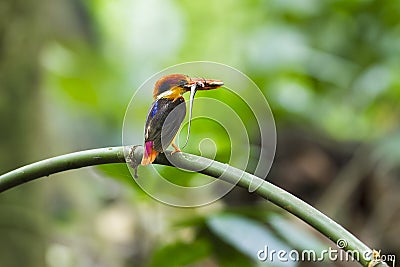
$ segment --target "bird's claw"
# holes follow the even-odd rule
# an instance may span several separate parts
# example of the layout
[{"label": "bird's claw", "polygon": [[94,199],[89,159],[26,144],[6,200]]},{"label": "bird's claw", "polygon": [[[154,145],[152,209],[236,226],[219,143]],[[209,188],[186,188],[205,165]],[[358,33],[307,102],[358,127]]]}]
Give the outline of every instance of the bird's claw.
[{"label": "bird's claw", "polygon": [[171,155],[175,154],[177,152],[183,152],[179,149],[175,149],[175,150],[171,152]]},{"label": "bird's claw", "polygon": [[176,144],[172,143],[172,146],[174,149],[175,150],[171,152],[171,156],[172,155],[177,152],[182,152],[178,146]]}]

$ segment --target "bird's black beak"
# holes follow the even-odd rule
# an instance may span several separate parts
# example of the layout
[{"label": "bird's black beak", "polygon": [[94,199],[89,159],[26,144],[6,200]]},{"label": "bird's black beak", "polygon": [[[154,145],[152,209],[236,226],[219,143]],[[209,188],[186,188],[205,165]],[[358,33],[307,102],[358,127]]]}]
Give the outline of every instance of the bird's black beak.
[{"label": "bird's black beak", "polygon": [[191,78],[189,82],[186,85],[185,83],[185,87],[188,91],[192,89],[195,84],[195,90],[209,90],[218,88],[224,85],[223,81],[219,80],[208,79],[200,78]]}]

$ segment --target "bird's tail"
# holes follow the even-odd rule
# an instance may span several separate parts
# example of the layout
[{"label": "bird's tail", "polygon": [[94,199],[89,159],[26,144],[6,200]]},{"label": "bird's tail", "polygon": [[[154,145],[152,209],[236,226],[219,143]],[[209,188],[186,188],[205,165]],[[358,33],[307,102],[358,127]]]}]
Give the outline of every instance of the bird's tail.
[{"label": "bird's tail", "polygon": [[153,141],[148,141],[146,142],[145,143],[143,157],[141,163],[143,165],[147,165],[152,163],[155,159],[159,153],[153,149]]}]

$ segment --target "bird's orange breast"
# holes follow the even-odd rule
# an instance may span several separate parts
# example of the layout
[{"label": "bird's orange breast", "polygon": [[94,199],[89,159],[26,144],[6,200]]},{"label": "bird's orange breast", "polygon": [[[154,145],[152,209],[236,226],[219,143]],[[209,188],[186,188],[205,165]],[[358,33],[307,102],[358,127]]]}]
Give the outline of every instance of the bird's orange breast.
[{"label": "bird's orange breast", "polygon": [[170,89],[168,94],[166,94],[161,98],[164,98],[174,101],[179,98],[182,97],[183,92],[181,87],[175,87],[171,89]]}]

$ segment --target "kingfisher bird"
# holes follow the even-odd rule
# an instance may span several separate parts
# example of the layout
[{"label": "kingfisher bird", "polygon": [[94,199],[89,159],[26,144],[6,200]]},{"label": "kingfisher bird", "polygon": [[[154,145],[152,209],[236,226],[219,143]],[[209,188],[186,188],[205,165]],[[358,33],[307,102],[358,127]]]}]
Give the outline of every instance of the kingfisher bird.
[{"label": "kingfisher bird", "polygon": [[215,89],[225,84],[220,80],[216,80],[200,78],[190,78],[189,76],[181,74],[172,74],[161,77],[155,84],[153,94],[154,101],[149,110],[146,121],[144,134],[145,138],[143,158],[140,164],[145,165],[151,164],[154,161],[158,154],[164,152],[170,144],[175,150],[170,154],[181,151],[174,141],[177,133],[186,115],[186,107],[185,100],[182,95],[186,92],[190,91],[190,109],[188,133],[189,138],[191,116],[194,96],[197,90],[206,90]]}]

